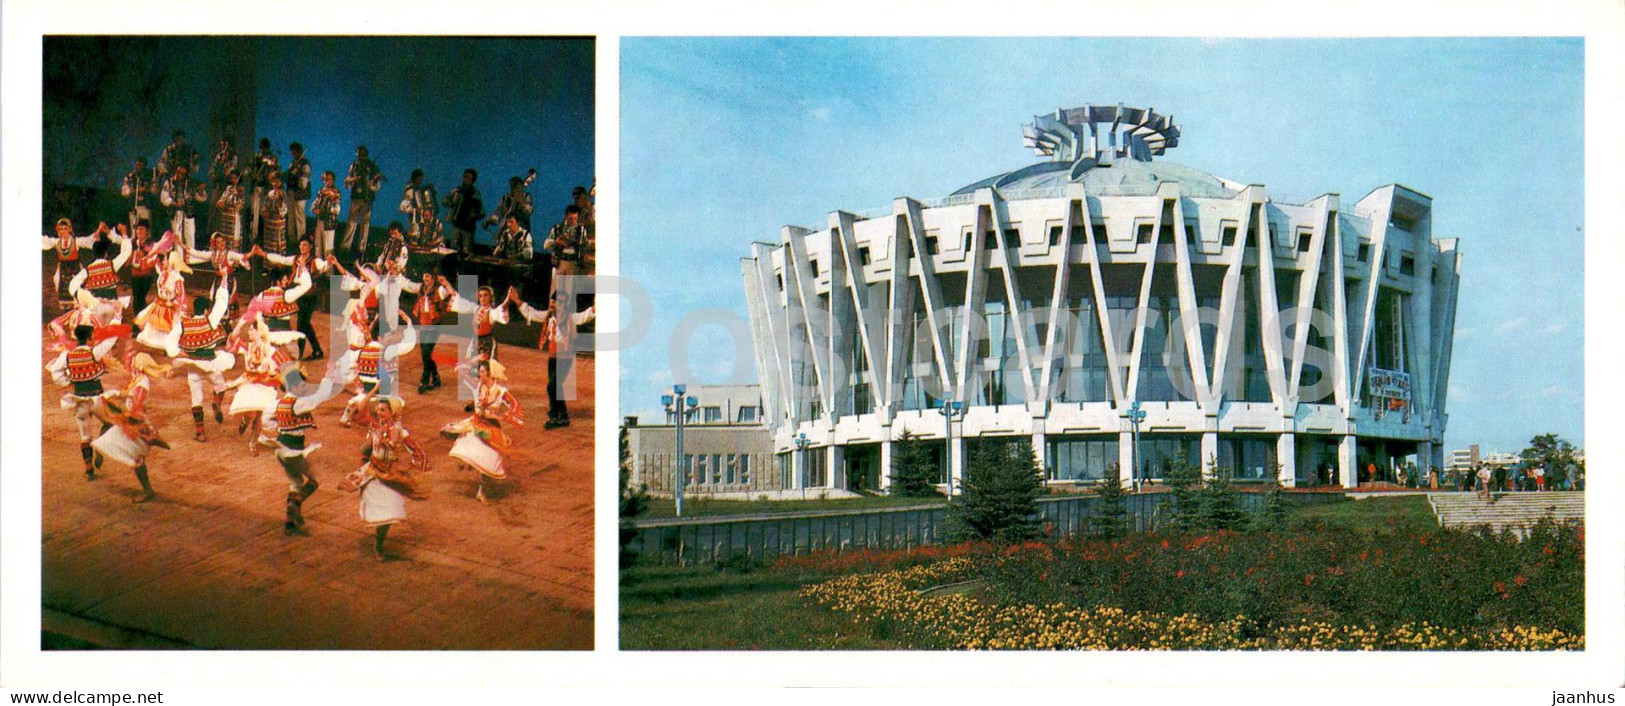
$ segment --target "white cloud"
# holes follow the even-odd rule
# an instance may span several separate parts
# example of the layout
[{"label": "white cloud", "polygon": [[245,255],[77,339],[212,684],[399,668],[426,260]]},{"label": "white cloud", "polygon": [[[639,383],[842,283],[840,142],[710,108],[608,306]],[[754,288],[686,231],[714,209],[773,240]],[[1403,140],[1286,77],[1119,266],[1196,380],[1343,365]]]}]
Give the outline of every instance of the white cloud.
[{"label": "white cloud", "polygon": [[817,106],[810,110],[808,114],[812,118],[820,122],[828,122],[832,116],[832,109],[828,106]]},{"label": "white cloud", "polygon": [[1542,397],[1556,397],[1562,393],[1562,388],[1557,385],[1552,385],[1545,388],[1541,392]]},{"label": "white cloud", "polygon": [[1565,321],[1556,321],[1542,329],[1542,332],[1547,335],[1556,335],[1565,332],[1568,328],[1568,323]]},{"label": "white cloud", "polygon": [[1495,326],[1494,333],[1498,336],[1502,336],[1527,327],[1529,323],[1529,317],[1525,316],[1521,316],[1503,322]]},{"label": "white cloud", "polygon": [[1477,334],[1477,330],[1470,327],[1460,327],[1455,330],[1454,337],[1457,340],[1464,340],[1474,338]]}]

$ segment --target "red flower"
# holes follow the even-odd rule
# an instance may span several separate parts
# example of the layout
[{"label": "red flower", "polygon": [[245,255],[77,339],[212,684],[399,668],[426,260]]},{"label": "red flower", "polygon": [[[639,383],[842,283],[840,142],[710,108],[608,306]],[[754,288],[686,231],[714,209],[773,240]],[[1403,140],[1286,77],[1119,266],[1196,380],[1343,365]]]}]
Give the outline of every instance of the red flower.
[{"label": "red flower", "polygon": [[1316,576],[1312,573],[1305,576],[1304,581],[1304,586],[1310,586],[1313,582]]},{"label": "red flower", "polygon": [[1502,593],[1504,599],[1506,590],[1506,586],[1504,582],[1495,582],[1493,585],[1493,590],[1499,593]]},{"label": "red flower", "polygon": [[1186,573],[1182,568],[1176,572],[1176,579],[1182,579]]},{"label": "red flower", "polygon": [[1514,580],[1515,584],[1520,587],[1524,586],[1528,581],[1526,577],[1521,576],[1517,576]]},{"label": "red flower", "polygon": [[1170,548],[1169,542],[1165,539],[1161,541],[1161,548],[1165,550]]}]

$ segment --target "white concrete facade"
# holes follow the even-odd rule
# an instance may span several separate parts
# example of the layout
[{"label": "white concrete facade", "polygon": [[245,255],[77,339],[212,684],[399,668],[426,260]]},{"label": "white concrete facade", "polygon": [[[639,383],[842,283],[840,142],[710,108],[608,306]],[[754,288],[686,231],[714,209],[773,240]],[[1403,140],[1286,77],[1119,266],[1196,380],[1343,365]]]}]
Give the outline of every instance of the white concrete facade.
[{"label": "white concrete facade", "polygon": [[[1137,401],[1144,411],[1141,451],[1226,467],[1243,478],[1356,485],[1365,467],[1411,456],[1422,469],[1440,467],[1460,259],[1456,241],[1431,238],[1431,197],[1401,185],[1382,186],[1346,208],[1336,193],[1298,204],[1276,202],[1262,185],[1237,183],[1153,158],[1179,142],[1177,125],[1148,109],[1084,107],[1034,119],[1027,142],[1052,160],[975,183],[943,199],[897,198],[887,210],[832,212],[821,229],[785,227],[775,242],[757,242],[741,264],[762,385],[763,415],[777,454],[789,454],[797,483],[818,453],[826,487],[847,488],[850,456],[885,469],[902,434],[944,442],[943,400],[963,401],[967,411],[954,425],[948,466],[960,477],[969,439],[1028,436],[1054,482],[1092,482],[1106,463],[1135,467],[1128,410]],[[1147,461],[1144,476],[1159,477],[1158,467]]]}]

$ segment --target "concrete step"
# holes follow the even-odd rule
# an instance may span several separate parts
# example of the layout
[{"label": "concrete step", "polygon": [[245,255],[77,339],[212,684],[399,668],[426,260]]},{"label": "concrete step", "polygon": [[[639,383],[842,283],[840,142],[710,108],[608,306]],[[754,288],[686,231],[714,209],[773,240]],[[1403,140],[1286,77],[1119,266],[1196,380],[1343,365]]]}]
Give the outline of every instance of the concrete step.
[{"label": "concrete step", "polygon": [[1486,501],[1473,492],[1430,494],[1429,500],[1441,526],[1459,528],[1484,526],[1498,531],[1523,529],[1543,521],[1584,521],[1584,492],[1514,493],[1497,494],[1493,502]]}]

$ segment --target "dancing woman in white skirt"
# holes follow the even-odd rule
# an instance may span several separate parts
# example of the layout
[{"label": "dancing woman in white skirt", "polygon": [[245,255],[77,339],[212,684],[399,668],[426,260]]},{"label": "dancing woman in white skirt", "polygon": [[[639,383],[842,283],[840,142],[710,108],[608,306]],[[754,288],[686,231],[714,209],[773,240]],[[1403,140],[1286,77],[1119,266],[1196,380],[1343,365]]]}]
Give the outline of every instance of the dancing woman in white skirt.
[{"label": "dancing woman in white skirt", "polygon": [[238,421],[238,434],[242,435],[251,428],[255,432],[248,437],[250,455],[258,455],[260,445],[271,446],[276,424],[275,414],[279,395],[279,372],[293,357],[272,344],[268,337],[268,331],[263,322],[257,319],[238,330],[239,347],[243,355],[244,369],[242,374],[226,387],[236,389],[228,413]]},{"label": "dancing woman in white skirt", "polygon": [[375,528],[374,549],[379,561],[385,560],[384,543],[391,525],[406,519],[406,498],[422,499],[415,474],[428,472],[428,457],[402,424],[400,416],[403,400],[399,397],[369,397],[366,401],[368,430],[362,449],[363,464],[346,478],[341,487],[350,491],[360,490],[359,513],[363,523]]},{"label": "dancing woman in white skirt", "polygon": [[178,326],[186,299],[185,283],[183,275],[191,273],[182,251],[176,247],[176,238],[172,232],[166,234],[154,251],[168,256],[157,258],[154,299],[134,317],[132,322],[139,332],[136,336],[136,342],[154,351],[164,351],[164,343],[173,327]]},{"label": "dancing woman in white skirt", "polygon": [[504,422],[517,426],[525,424],[518,400],[499,381],[505,378],[502,365],[494,360],[484,360],[475,365],[478,381],[472,416],[445,426],[441,431],[442,436],[456,440],[449,455],[464,466],[477,470],[480,478],[475,498],[485,505],[488,501],[484,491],[487,477],[500,480],[507,477],[502,454],[511,444],[503,430]]},{"label": "dancing woman in white skirt", "polygon": [[137,353],[128,365],[131,378],[123,391],[110,393],[105,400],[104,421],[111,425],[91,444],[103,457],[131,466],[143,492],[132,502],[143,503],[153,499],[155,494],[149,480],[146,458],[151,447],[170,449],[169,445],[160,436],[147,420],[146,405],[150,392],[152,377],[167,378],[171,373],[171,367],[157,365],[148,353]]}]

